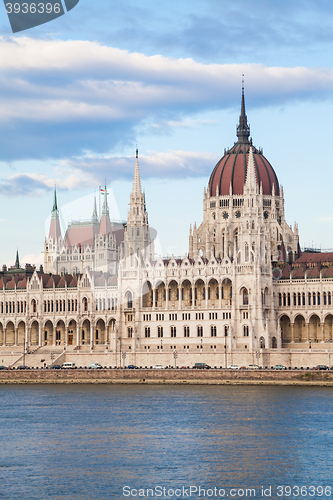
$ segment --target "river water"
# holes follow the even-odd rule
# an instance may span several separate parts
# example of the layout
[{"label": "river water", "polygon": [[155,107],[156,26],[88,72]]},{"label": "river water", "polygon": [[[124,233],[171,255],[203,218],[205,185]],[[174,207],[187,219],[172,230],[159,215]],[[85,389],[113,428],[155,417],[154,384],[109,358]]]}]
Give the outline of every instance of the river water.
[{"label": "river water", "polygon": [[333,500],[333,389],[323,387],[205,386],[83,385],[41,385],[13,386],[0,386],[0,499],[69,499],[73,500],[143,498],[223,498],[227,499],[258,498],[320,498]]}]

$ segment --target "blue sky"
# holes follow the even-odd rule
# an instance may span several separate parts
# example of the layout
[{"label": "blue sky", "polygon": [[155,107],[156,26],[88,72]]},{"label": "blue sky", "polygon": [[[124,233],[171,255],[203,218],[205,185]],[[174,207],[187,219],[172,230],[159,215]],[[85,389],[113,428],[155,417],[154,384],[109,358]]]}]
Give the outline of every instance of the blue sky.
[{"label": "blue sky", "polygon": [[91,217],[94,193],[105,178],[115,197],[111,212],[122,219],[126,219],[134,165],[135,148],[139,148],[142,183],[145,189],[150,223],[159,232],[160,253],[181,255],[187,251],[189,224],[202,221],[202,194],[215,163],[234,142],[240,106],[241,78],[245,74],[246,107],[254,144],[262,148],[284,188],[286,217],[289,224],[299,223],[300,245],[333,248],[333,212],[332,208],[333,160],[331,149],[333,103],[333,5],[330,1],[238,0],[233,1],[213,0],[129,1],[81,0],[72,11],[50,23],[13,35],[3,6],[0,10],[0,225],[2,263],[12,264],[18,246],[22,262],[39,263],[52,202],[52,190],[56,182],[64,227],[72,219]]}]

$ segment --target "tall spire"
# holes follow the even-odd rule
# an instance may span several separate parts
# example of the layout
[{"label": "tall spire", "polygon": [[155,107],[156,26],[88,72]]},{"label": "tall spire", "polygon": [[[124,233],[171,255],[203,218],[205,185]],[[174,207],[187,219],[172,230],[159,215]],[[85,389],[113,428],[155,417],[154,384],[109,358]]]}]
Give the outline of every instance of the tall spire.
[{"label": "tall spire", "polygon": [[20,264],[19,259],[18,248],[16,254],[15,268],[18,269],[20,268]]},{"label": "tall spire", "polygon": [[132,194],[136,196],[140,196],[142,194],[141,185],[140,174],[138,156],[138,149],[136,149],[136,158],[134,175],[133,182]]},{"label": "tall spire", "polygon": [[96,194],[94,197],[94,208],[92,216],[92,221],[94,222],[98,222],[97,206],[96,199]]},{"label": "tall spire", "polygon": [[54,194],[53,207],[51,213],[51,220],[49,234],[49,238],[52,238],[54,242],[57,242],[60,237],[61,239],[61,230],[60,226],[59,213],[58,209],[57,204],[56,185],[54,189]]},{"label": "tall spire", "polygon": [[237,132],[238,142],[245,143],[249,143],[250,129],[250,128],[247,122],[247,116],[245,110],[245,106],[244,85],[244,75],[242,75],[242,92],[241,109],[241,113],[239,119],[239,124],[237,127]]},{"label": "tall spire", "polygon": [[107,192],[106,183],[106,179],[105,182],[105,189],[103,190],[101,190],[104,195],[104,198],[102,210],[102,215],[107,215],[109,214],[109,210],[107,201],[107,197],[109,193]]},{"label": "tall spire", "polygon": [[54,200],[52,212],[56,212],[58,211],[57,204],[56,188],[56,185],[54,188]]}]

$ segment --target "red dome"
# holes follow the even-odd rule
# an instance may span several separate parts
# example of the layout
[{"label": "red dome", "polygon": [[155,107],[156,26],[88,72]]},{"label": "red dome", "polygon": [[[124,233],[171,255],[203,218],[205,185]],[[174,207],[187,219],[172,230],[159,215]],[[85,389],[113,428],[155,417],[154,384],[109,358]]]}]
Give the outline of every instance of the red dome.
[{"label": "red dome", "polygon": [[253,147],[252,143],[249,139],[250,133],[250,128],[247,122],[247,117],[245,111],[244,86],[242,92],[241,114],[239,120],[239,124],[237,127],[237,134],[238,140],[230,150],[226,151],[224,155],[216,165],[211,175],[208,188],[210,196],[216,196],[216,189],[219,188],[219,195],[228,195],[230,190],[230,183],[232,186],[232,194],[237,195],[242,195],[246,177],[250,146],[252,146],[255,165],[256,179],[259,186],[262,184],[263,195],[271,195],[273,184],[275,188],[275,194],[279,195],[279,185],[277,177],[271,165],[263,155],[261,151]]},{"label": "red dome", "polygon": [[[215,196],[217,186],[219,190],[219,195],[228,195],[230,190],[230,182],[232,185],[232,193],[235,195],[242,195],[245,181],[250,148],[251,144],[247,141],[246,143],[242,142],[238,142],[228,151],[223,156],[216,165],[210,177],[208,189],[211,196]],[[255,166],[256,177],[259,187],[262,182],[263,195],[271,195],[273,183],[275,187],[275,194],[279,195],[279,185],[277,177],[273,168],[261,152],[252,146]]]}]

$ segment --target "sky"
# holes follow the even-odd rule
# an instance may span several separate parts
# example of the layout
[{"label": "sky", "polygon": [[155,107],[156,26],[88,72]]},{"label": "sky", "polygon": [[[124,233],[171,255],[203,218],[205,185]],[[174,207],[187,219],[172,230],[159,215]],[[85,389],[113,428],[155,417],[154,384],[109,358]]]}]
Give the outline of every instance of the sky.
[{"label": "sky", "polygon": [[44,239],[47,234],[55,184],[63,229],[71,220],[86,219],[92,216],[94,195],[105,182],[110,192],[110,213],[115,219],[126,220],[135,162],[135,151],[138,147],[142,185],[145,191],[150,225],[157,230],[159,241],[157,252],[163,255],[184,255],[188,250],[189,224],[201,224],[203,190],[216,163],[236,140],[236,126],[239,118],[242,78],[244,73],[246,109],[254,145],[261,148],[273,167],[284,190],[286,220],[291,225],[298,222],[301,247],[333,249],[333,210],[332,206],[333,160],[331,149],[333,106],[333,3],[329,0],[275,0],[172,0],[168,2],[145,0],[81,0],[74,9],[51,22],[19,33],[12,34],[4,5],[0,5],[0,249],[2,264],[13,265],[17,248],[22,263],[42,264]]}]

